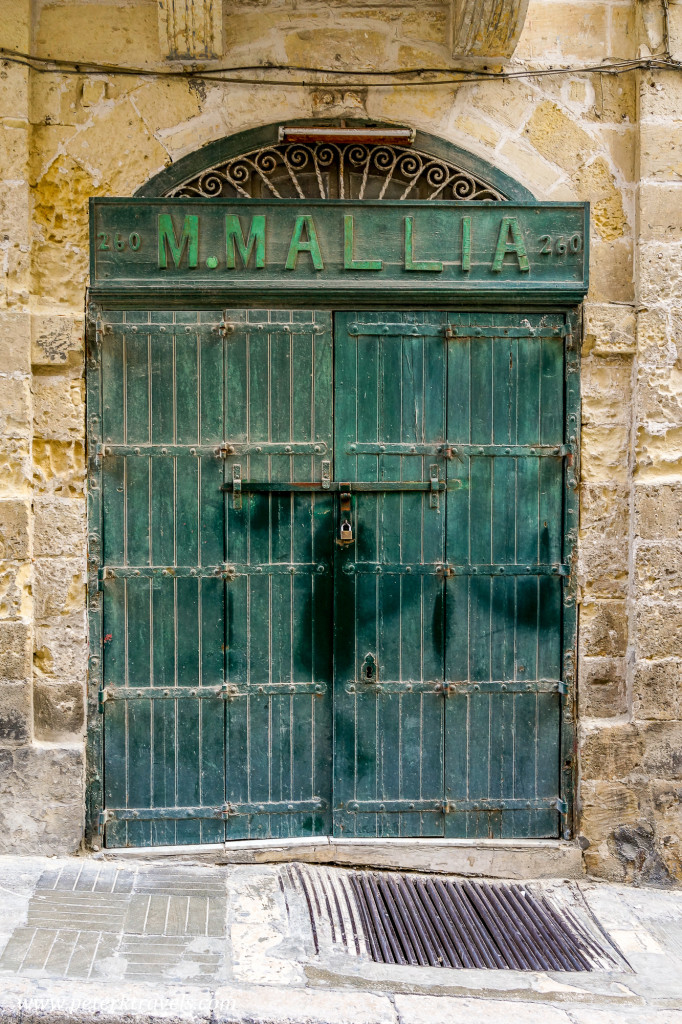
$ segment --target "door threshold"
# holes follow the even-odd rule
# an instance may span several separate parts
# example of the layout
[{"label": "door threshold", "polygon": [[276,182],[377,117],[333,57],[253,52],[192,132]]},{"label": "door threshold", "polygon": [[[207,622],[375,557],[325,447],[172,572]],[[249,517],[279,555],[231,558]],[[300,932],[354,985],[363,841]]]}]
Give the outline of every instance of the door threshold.
[{"label": "door threshold", "polygon": [[237,840],[222,844],[106,849],[94,854],[95,859],[151,859],[172,857],[195,860],[199,858],[219,865],[276,863],[296,860],[301,862],[460,875],[466,877],[518,879],[561,878],[581,878],[584,874],[582,852],[577,843],[558,839],[483,839],[391,838],[343,839],[325,836],[312,838]]}]

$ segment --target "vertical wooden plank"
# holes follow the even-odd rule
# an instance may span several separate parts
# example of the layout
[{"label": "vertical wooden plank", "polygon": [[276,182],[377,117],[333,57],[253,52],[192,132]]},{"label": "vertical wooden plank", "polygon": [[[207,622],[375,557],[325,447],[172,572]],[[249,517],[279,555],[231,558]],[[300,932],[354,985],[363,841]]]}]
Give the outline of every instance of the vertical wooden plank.
[{"label": "vertical wooden plank", "polygon": [[151,554],[152,564],[163,566],[171,566],[175,564],[175,499],[176,469],[175,460],[160,457],[150,459],[151,487]]},{"label": "vertical wooden plank", "polygon": [[175,427],[176,443],[189,445],[198,443],[200,432],[199,351],[200,340],[202,333],[200,325],[192,326],[190,332],[178,330],[175,337],[175,356],[174,379],[176,420]]},{"label": "vertical wooden plank", "polygon": [[125,460],[121,457],[110,456],[102,460],[102,564],[123,565],[125,561],[126,533],[125,490],[125,479],[126,471]]},{"label": "vertical wooden plank", "polygon": [[120,444],[124,442],[124,416],[125,410],[124,387],[123,332],[108,327],[102,330],[101,365],[102,399],[102,438],[105,443],[116,443]]},{"label": "vertical wooden plank", "polygon": [[[138,457],[133,455],[117,461],[125,463],[124,482],[125,514],[125,556],[119,564],[126,564],[132,566],[143,566],[151,564],[150,535],[150,476],[152,459],[143,455]],[[112,559],[112,565],[117,563]]]}]

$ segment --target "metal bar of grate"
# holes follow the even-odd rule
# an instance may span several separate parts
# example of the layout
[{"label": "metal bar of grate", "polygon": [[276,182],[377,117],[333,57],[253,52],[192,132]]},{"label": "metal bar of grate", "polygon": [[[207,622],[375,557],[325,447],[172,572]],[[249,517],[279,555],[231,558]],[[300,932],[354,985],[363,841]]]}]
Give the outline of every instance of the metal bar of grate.
[{"label": "metal bar of grate", "polygon": [[547,896],[533,892],[523,885],[464,882],[386,873],[353,871],[349,873],[350,887],[365,934],[366,947],[373,961],[403,965],[538,971],[589,971],[599,968],[620,966],[612,954],[599,943],[569,910],[554,905]]}]

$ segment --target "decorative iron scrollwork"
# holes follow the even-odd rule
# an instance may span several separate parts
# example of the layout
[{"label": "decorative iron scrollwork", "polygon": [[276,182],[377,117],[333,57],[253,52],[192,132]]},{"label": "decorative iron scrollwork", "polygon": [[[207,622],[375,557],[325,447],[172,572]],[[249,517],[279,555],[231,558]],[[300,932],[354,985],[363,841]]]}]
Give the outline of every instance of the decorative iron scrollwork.
[{"label": "decorative iron scrollwork", "polygon": [[449,162],[415,150],[385,144],[291,143],[285,142],[264,147],[232,158],[204,171],[169,191],[167,196],[177,198],[259,198],[419,200],[501,201],[508,198],[489,183]]}]

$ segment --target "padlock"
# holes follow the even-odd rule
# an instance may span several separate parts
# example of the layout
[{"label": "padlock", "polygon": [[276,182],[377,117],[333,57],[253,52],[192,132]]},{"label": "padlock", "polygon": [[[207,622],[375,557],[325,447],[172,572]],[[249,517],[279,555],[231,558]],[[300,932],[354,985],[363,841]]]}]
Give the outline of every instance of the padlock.
[{"label": "padlock", "polygon": [[353,533],[351,521],[347,519],[341,521],[340,527],[339,544],[349,544],[353,542]]}]

